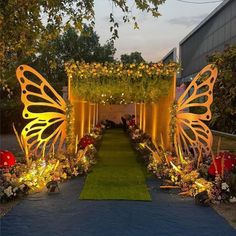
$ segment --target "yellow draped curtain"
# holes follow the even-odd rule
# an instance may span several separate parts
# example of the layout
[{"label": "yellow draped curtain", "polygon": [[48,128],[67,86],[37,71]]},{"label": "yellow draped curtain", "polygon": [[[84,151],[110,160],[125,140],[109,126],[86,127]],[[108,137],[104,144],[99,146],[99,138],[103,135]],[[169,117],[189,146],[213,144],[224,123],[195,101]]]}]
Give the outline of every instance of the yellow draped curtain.
[{"label": "yellow draped curtain", "polygon": [[[162,137],[166,149],[172,148],[171,147],[169,136],[170,109],[170,108],[175,96],[175,86],[176,80],[174,76],[172,86],[168,95],[160,98],[158,102],[152,103],[136,103],[135,106],[136,122],[143,131],[149,134],[152,138],[155,145],[160,141]],[[74,118],[74,131],[76,136],[80,139],[84,134],[89,133],[98,121],[98,104],[88,102],[79,100],[73,95],[72,90],[69,83],[68,89],[69,99],[73,106]]]}]

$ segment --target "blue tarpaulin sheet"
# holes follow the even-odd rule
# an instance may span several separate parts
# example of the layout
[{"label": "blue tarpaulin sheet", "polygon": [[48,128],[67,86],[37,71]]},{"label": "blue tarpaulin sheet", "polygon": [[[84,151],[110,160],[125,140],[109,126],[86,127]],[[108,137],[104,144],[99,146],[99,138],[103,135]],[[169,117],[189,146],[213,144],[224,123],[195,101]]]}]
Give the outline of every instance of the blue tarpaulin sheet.
[{"label": "blue tarpaulin sheet", "polygon": [[236,235],[236,231],[228,224],[226,220],[219,215],[211,207],[203,207],[195,205],[192,198],[183,198],[167,190],[160,190],[156,179],[149,179],[147,182],[152,199],[152,202],[138,201],[116,201],[112,200],[104,201],[79,200],[79,195],[82,189],[84,182],[84,177],[79,177],[66,182],[60,186],[62,193],[50,195],[44,192],[27,197],[22,201],[10,212],[1,219],[1,236],[39,236],[43,235],[54,236],[135,236],[148,236],[173,235],[189,236],[193,235],[200,236],[206,235],[217,236],[231,236]]}]

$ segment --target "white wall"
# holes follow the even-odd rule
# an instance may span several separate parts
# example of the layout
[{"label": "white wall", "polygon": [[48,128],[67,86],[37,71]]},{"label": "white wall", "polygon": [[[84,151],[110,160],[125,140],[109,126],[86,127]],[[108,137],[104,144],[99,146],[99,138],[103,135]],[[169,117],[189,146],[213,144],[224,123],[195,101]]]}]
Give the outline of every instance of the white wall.
[{"label": "white wall", "polygon": [[121,105],[111,104],[113,105],[106,104],[108,105],[101,105],[100,103],[99,108],[99,113],[98,117],[99,121],[109,119],[107,120],[111,120],[118,124],[121,123],[121,116],[125,115],[126,114],[131,114],[129,115],[135,114],[135,108],[134,104]]}]

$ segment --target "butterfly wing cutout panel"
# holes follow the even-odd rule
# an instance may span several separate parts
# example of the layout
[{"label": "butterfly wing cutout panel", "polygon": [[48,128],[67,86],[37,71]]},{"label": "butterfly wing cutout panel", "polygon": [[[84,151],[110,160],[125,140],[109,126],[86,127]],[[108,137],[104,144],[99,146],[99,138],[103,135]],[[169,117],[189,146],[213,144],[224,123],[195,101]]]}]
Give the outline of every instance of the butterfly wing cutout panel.
[{"label": "butterfly wing cutout panel", "polygon": [[43,152],[52,150],[52,149],[56,144],[56,149],[59,151],[63,146],[65,140],[66,134],[66,104],[62,97],[56,92],[40,73],[39,73],[31,67],[26,65],[20,65],[16,71],[16,75],[21,87],[21,100],[24,105],[23,118],[29,120],[28,124],[24,127],[21,134],[21,138],[23,142],[27,147],[30,152],[37,156],[42,155]]},{"label": "butterfly wing cutout panel", "polygon": [[200,71],[192,81],[188,87],[185,91],[179,98],[177,102],[176,122],[175,143],[179,145],[186,154],[190,154],[190,149],[192,149],[194,156],[204,154],[208,155],[211,151],[212,142],[213,140],[211,131],[208,127],[204,122],[209,121],[212,115],[210,109],[210,107],[213,101],[213,87],[217,77],[217,68],[212,65],[208,65]]}]

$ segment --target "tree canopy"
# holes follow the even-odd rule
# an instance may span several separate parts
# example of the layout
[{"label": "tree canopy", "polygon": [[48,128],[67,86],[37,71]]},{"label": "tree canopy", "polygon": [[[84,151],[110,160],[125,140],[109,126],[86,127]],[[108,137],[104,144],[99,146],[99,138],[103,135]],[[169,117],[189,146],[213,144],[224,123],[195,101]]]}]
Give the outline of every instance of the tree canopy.
[{"label": "tree canopy", "polygon": [[[81,32],[85,31],[84,27],[85,23],[89,29],[93,29],[95,25],[95,17],[94,0],[32,0],[28,1],[24,0],[0,0],[0,83],[1,99],[6,99],[0,103],[1,117],[9,124],[8,128],[5,123],[6,130],[10,130],[17,108],[19,108],[19,100],[15,99],[7,100],[11,95],[16,96],[19,91],[16,86],[16,79],[15,72],[17,67],[21,64],[28,64],[39,70],[50,82],[54,84],[62,81],[65,75],[63,62],[68,59],[81,60],[92,62],[94,61],[103,62],[103,60],[112,61],[115,49],[112,42],[118,37],[118,31],[120,19],[117,19],[113,12],[113,8],[120,9],[123,13],[121,21],[134,24],[134,28],[138,28],[137,18],[133,15],[134,9],[147,12],[155,17],[159,16],[158,6],[166,1],[164,0],[134,0],[132,3],[127,0],[111,0],[111,5],[110,14],[108,13],[110,23],[111,41],[103,45],[99,45],[98,36],[93,32],[90,37],[81,36]],[[92,46],[92,50],[87,50],[89,45]],[[74,32],[69,29],[74,28]],[[85,47],[83,52],[82,47]]]},{"label": "tree canopy", "polygon": [[51,81],[51,83],[59,82],[65,84],[67,81],[67,77],[65,73],[64,64],[68,61],[72,60],[82,62],[110,62],[114,61],[114,55],[116,50],[112,41],[109,41],[102,46],[99,41],[99,37],[95,31],[91,28],[86,25],[82,33],[77,32],[75,28],[69,27],[63,34],[52,40],[42,47],[39,54],[34,58],[33,62],[33,66],[40,71],[43,67],[46,74],[46,78]]},{"label": "tree canopy", "polygon": [[215,84],[214,89],[214,101],[212,107],[213,116],[211,123],[212,127],[217,130],[232,133],[236,133],[236,110],[235,106],[236,102],[236,85],[235,87],[236,81],[236,45],[225,48],[224,52],[219,52],[212,54],[214,55],[209,56],[208,61],[211,63],[215,63],[218,69],[218,77]]},{"label": "tree canopy", "polygon": [[[49,42],[57,38],[64,31],[69,27],[72,26],[81,31],[85,22],[90,27],[94,27],[95,23],[94,0],[33,0],[29,1],[19,0],[0,0],[0,83],[3,84],[5,80],[12,81],[15,76],[15,70],[20,63],[29,63],[31,57],[41,53],[44,47],[46,47]],[[123,22],[131,22],[132,20],[137,29],[137,21],[135,16],[133,16],[132,9],[136,8],[136,9],[150,13],[155,17],[159,16],[158,6],[166,1],[164,0],[134,0],[134,3],[131,7],[128,0],[110,0],[113,6],[122,10],[123,14]],[[118,38],[118,30],[119,24],[115,19],[112,12],[110,13],[111,33],[113,39]],[[106,53],[107,47],[104,47],[102,52]]]},{"label": "tree canopy", "polygon": [[122,63],[127,64],[136,63],[140,64],[139,63],[145,62],[145,61],[141,55],[141,53],[136,51],[137,52],[133,52],[129,54],[131,55],[126,54],[122,54],[120,58]]}]

